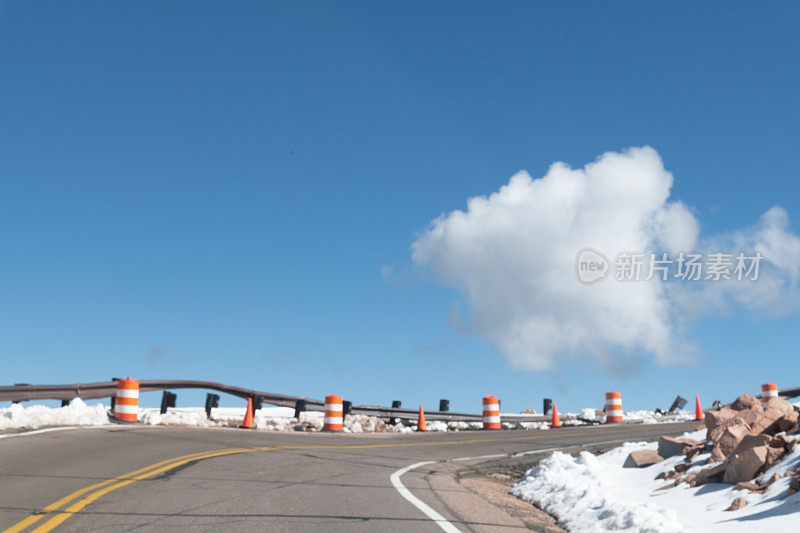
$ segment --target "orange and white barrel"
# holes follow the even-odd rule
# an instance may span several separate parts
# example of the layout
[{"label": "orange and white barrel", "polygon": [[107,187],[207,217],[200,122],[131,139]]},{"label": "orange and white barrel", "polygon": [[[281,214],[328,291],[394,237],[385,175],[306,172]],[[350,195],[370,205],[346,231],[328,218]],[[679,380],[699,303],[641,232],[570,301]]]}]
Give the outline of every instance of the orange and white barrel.
[{"label": "orange and white barrel", "polygon": [[343,401],[341,397],[335,394],[333,394],[325,397],[324,425],[323,429],[327,431],[343,431]]},{"label": "orange and white barrel", "polygon": [[620,392],[612,391],[605,394],[606,402],[605,408],[606,418],[607,423],[623,422],[623,416],[621,394]]},{"label": "orange and white barrel", "polygon": [[115,399],[114,412],[114,416],[118,419],[123,421],[132,422],[138,421],[139,381],[129,378],[118,379],[118,386]]},{"label": "orange and white barrel", "polygon": [[501,429],[501,422],[499,410],[500,408],[500,400],[492,395],[488,395],[483,398],[483,411],[482,415],[483,429],[490,429],[492,430]]},{"label": "orange and white barrel", "polygon": [[770,399],[778,396],[777,385],[774,383],[766,383],[762,385],[762,394],[761,398],[762,406],[765,407],[767,403]]}]

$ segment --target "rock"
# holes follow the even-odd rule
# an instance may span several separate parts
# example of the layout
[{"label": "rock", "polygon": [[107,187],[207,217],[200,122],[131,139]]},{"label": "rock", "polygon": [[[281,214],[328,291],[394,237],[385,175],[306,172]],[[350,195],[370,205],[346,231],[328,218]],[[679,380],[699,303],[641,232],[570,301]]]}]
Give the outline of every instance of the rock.
[{"label": "rock", "polygon": [[723,482],[731,484],[735,484],[742,481],[748,481],[754,478],[764,466],[767,460],[768,450],[767,446],[756,448],[751,448],[741,453],[734,456],[730,459],[723,478]]},{"label": "rock", "polygon": [[760,400],[754,396],[750,394],[745,394],[740,396],[731,404],[730,408],[737,411],[747,410],[752,409],[756,409],[760,412],[763,413],[763,412]]},{"label": "rock", "polygon": [[789,484],[788,491],[788,496],[800,490],[800,475],[795,473],[791,480]]},{"label": "rock", "polygon": [[685,453],[687,448],[701,444],[695,440],[684,438],[664,437],[658,438],[658,455],[664,458],[671,457]]},{"label": "rock", "polygon": [[781,416],[786,415],[790,413],[795,410],[794,406],[785,399],[781,397],[772,397],[766,404],[764,410],[764,414],[767,415],[769,410],[774,410],[780,413]]},{"label": "rock", "polygon": [[745,498],[741,497],[737,497],[726,510],[727,511],[733,511],[738,510],[746,506],[747,503]]},{"label": "rock", "polygon": [[687,461],[691,462],[695,457],[703,452],[703,447],[701,446],[697,446],[699,447],[691,447],[684,452],[686,457],[686,461]]},{"label": "rock", "polygon": [[778,419],[777,423],[779,431],[786,431],[790,430],[795,427],[800,419],[800,415],[797,411],[793,411],[793,412]]},{"label": "rock", "polygon": [[686,449],[699,444],[698,441],[686,438],[676,438],[665,436],[659,437],[658,446],[658,453],[661,457],[666,458],[678,455],[685,453]]},{"label": "rock", "polygon": [[758,422],[763,419],[764,415],[760,407],[757,409],[746,409],[738,412],[735,417],[743,421],[751,427]]},{"label": "rock", "polygon": [[765,469],[769,469],[782,459],[785,454],[785,449],[777,448],[767,447],[767,458],[765,464]]},{"label": "rock", "polygon": [[781,476],[776,473],[771,476],[771,477],[761,484],[764,487],[768,487],[774,483],[775,481],[779,480]]},{"label": "rock", "polygon": [[733,418],[737,415],[737,411],[729,408],[723,408],[717,411],[709,411],[705,412],[705,420],[704,418],[705,425],[709,432],[716,427]]},{"label": "rock", "polygon": [[685,462],[684,463],[680,463],[675,466],[674,469],[677,473],[678,472],[682,473],[688,471],[691,466],[691,463]]},{"label": "rock", "polygon": [[775,448],[785,448],[790,441],[790,439],[787,439],[785,434],[780,434],[773,437],[770,442],[768,446]]},{"label": "rock", "polygon": [[734,454],[741,453],[748,449],[768,445],[772,439],[769,435],[746,435],[739,443],[733,452]]},{"label": "rock", "polygon": [[733,490],[748,490],[751,492],[761,493],[765,491],[766,487],[757,484],[752,482],[738,482],[733,488]]},{"label": "rock", "polygon": [[704,483],[715,482],[722,482],[723,477],[728,465],[724,462],[708,468],[707,468],[698,472],[698,479],[702,479]]},{"label": "rock", "polygon": [[714,439],[715,444],[711,453],[711,460],[714,462],[723,460],[729,456],[743,439],[746,436],[750,433],[750,427],[739,420],[734,418],[727,425],[718,427],[711,431],[715,432],[721,429],[721,434]]},{"label": "rock", "polygon": [[[786,429],[790,429],[797,423],[797,415],[793,405],[781,397],[775,397],[770,399],[765,408],[763,417],[751,426],[754,434],[762,433],[773,434]],[[786,426],[785,429],[781,429],[781,425]],[[790,424],[791,419],[795,421]],[[778,421],[785,418],[780,422]]]},{"label": "rock", "polygon": [[657,463],[664,459],[658,454],[656,450],[638,450],[630,453],[622,467],[625,468],[640,468]]},{"label": "rock", "polygon": [[683,478],[678,478],[668,484],[663,486],[656,489],[655,490],[657,491],[664,490],[675,487],[676,486],[680,484],[683,480]]},{"label": "rock", "polygon": [[531,408],[531,409],[522,410],[520,414],[535,414],[537,413],[536,409]]},{"label": "rock", "polygon": [[702,480],[701,476],[697,473],[692,473],[686,475],[682,480],[692,487],[696,486],[699,484],[704,484],[700,481]]}]

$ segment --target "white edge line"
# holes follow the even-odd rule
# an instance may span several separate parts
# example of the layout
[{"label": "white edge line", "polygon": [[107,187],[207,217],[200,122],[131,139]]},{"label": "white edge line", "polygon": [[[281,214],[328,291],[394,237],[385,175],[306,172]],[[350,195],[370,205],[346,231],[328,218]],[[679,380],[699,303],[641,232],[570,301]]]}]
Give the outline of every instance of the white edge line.
[{"label": "white edge line", "polygon": [[464,457],[452,459],[448,461],[426,461],[413,464],[395,471],[390,477],[391,482],[394,487],[405,499],[411,503],[437,524],[440,528],[449,533],[462,533],[454,525],[433,509],[415,496],[404,486],[400,480],[400,476],[421,466],[432,464],[439,462],[449,462],[487,459],[503,457],[514,457],[528,455],[547,453],[561,450],[567,448],[584,447],[608,444],[614,444],[628,442],[632,442],[629,438],[612,440],[580,444],[576,446],[567,446],[555,447],[524,452],[518,452],[506,454],[495,454],[472,457]]},{"label": "white edge line", "polygon": [[44,433],[58,431],[81,429],[108,428],[110,425],[88,425],[84,426],[64,426],[40,429],[24,432],[16,433],[0,434],[0,439],[6,438],[19,437]]},{"label": "white edge line", "polygon": [[454,525],[425,503],[412,494],[401,482],[400,477],[407,472],[421,466],[434,463],[437,461],[425,461],[402,468],[394,472],[390,477],[391,483],[401,496],[402,496],[421,511],[439,526],[444,531],[450,533],[462,533]]}]

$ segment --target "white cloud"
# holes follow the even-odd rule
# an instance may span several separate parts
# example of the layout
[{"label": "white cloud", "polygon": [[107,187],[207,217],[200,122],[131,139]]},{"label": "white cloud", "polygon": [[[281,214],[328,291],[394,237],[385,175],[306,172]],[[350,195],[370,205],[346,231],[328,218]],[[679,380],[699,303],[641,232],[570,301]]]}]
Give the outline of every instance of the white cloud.
[{"label": "white cloud", "polygon": [[541,370],[550,367],[558,357],[594,356],[608,367],[616,367],[619,355],[651,353],[661,365],[687,361],[691,352],[677,334],[680,309],[699,296],[718,305],[729,300],[758,307],[767,293],[774,306],[788,286],[796,291],[800,256],[800,240],[790,231],[784,210],[771,209],[755,227],[726,236],[726,242],[746,251],[759,250],[770,262],[759,284],[722,284],[725,288],[711,287],[711,283],[698,283],[691,292],[660,281],[620,282],[610,278],[587,286],[576,279],[575,262],[578,252],[590,246],[612,259],[620,252],[688,252],[715,242],[712,238],[698,243],[699,223],[687,205],[669,199],[673,178],[654,149],[645,147],[607,153],[581,169],[573,169],[563,163],[554,163],[544,177],[535,180],[523,170],[491,196],[469,198],[466,211],[457,210],[437,217],[412,245],[412,261],[428,268],[443,283],[458,288],[469,306],[472,333],[490,340],[518,368]]}]

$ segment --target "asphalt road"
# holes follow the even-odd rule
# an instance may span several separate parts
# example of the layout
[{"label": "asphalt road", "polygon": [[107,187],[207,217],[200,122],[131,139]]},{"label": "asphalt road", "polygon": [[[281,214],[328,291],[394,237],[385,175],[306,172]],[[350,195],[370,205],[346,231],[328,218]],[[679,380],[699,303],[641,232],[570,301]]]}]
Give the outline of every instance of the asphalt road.
[{"label": "asphalt road", "polygon": [[432,462],[403,473],[398,479],[414,498],[449,522],[443,526],[463,531],[494,531],[502,524],[486,506],[462,493],[459,486],[441,475],[466,466],[492,461],[518,461],[535,456],[527,452],[637,440],[652,440],[663,434],[675,435],[694,429],[697,423],[560,428],[548,431],[469,431],[454,433],[346,435],[318,433],[273,433],[238,430],[143,427],[108,427],[54,432],[0,439],[0,525],[4,530],[22,522],[26,531],[57,529],[61,531],[120,530],[280,531],[443,531],[439,524],[403,495],[391,478],[398,470],[422,462]]}]

